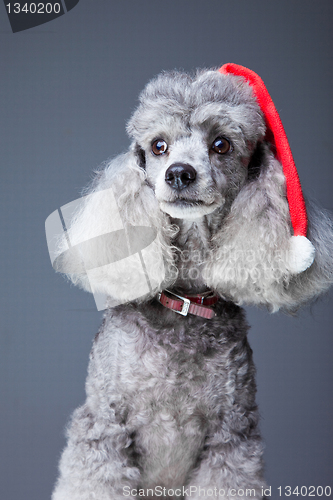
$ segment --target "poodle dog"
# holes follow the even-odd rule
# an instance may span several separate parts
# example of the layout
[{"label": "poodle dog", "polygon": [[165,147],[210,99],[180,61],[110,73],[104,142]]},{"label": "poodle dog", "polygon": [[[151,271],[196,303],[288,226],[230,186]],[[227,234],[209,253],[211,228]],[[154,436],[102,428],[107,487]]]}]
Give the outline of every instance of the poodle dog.
[{"label": "poodle dog", "polygon": [[165,72],[149,82],[140,97],[140,103],[126,127],[133,141],[128,152],[114,159],[98,172],[78,210],[70,216],[66,235],[59,243],[56,268],[85,290],[109,297],[103,323],[94,340],[86,385],[87,401],[74,412],[67,432],[68,442],[60,461],[60,474],[52,500],[114,500],[142,498],[156,499],[243,498],[265,498],[262,455],[263,449],[259,431],[254,365],[247,335],[248,327],[241,304],[265,305],[270,311],[284,310],[293,311],[328,288],[333,281],[333,223],[328,213],[311,205],[307,206],[308,237],[295,235],[291,218],[291,198],[287,196],[287,178],[272,138],[267,132],[267,120],[250,83],[243,76],[204,69],[193,76],[180,72]]}]

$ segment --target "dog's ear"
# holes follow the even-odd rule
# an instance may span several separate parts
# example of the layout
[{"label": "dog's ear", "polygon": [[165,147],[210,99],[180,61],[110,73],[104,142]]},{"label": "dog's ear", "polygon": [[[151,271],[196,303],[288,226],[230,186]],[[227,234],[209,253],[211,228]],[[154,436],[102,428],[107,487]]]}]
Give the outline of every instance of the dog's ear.
[{"label": "dog's ear", "polygon": [[[62,216],[66,231],[60,239],[53,266],[56,270],[66,274],[73,283],[94,294],[96,301],[100,301],[101,293],[113,299],[110,303],[114,305],[134,300],[140,301],[154,295],[165,285],[176,278],[173,262],[173,251],[170,242],[175,230],[169,223],[166,215],[161,212],[152,189],[145,183],[145,173],[142,167],[143,155],[134,147],[129,153],[118,157],[108,164],[104,170],[98,173],[90,189],[84,197],[61,208]],[[105,308],[100,305],[99,309]]]},{"label": "dog's ear", "polygon": [[286,193],[285,176],[281,165],[271,152],[268,144],[261,143],[253,158],[248,181],[237,196],[223,225],[214,238],[213,247],[208,259],[205,271],[205,278],[207,285],[215,289],[225,296],[238,303],[263,304],[273,311],[282,308],[293,310],[325,290],[333,283],[333,225],[329,215],[312,207],[308,208],[309,227],[307,237],[294,235]]}]

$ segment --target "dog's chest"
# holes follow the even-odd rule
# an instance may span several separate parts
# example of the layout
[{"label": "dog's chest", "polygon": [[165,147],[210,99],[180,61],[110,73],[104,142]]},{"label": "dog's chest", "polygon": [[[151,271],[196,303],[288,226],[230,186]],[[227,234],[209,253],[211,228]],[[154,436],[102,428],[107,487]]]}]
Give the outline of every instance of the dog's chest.
[{"label": "dog's chest", "polygon": [[[140,419],[144,422],[153,420],[157,414],[163,415],[167,413],[181,426],[191,417],[200,419],[202,425],[204,419],[210,420],[210,413],[220,414],[224,407],[228,406],[231,379],[235,376],[236,364],[247,360],[248,354],[246,339],[247,326],[242,311],[234,305],[225,313],[210,321],[198,319],[194,317],[182,318],[159,306],[143,306],[141,311],[127,307],[118,314],[108,318],[94,345],[90,370],[92,378],[100,380],[111,399],[114,395],[129,407],[131,420]],[[235,364],[235,352],[243,353]]]},{"label": "dog's chest", "polygon": [[[171,335],[170,343],[154,343],[132,352],[132,358],[137,360],[131,372],[132,382],[137,387],[128,398],[129,409],[125,423],[133,431],[133,446],[138,461],[143,472],[143,481],[149,484],[174,484],[175,479],[179,484],[185,484],[187,475],[194,466],[203,448],[208,435],[213,435],[221,424],[223,416],[229,405],[227,393],[230,380],[230,372],[228,368],[229,348],[225,349],[216,342],[215,346],[194,345],[186,347],[186,345],[176,346]],[[128,383],[128,377],[120,376],[121,385]]]},{"label": "dog's chest", "polygon": [[[210,322],[190,318],[174,321],[174,312],[146,305],[140,310],[128,308],[109,318],[94,345],[87,386],[90,403],[98,408],[112,408],[116,422],[125,427],[133,442],[129,449],[143,472],[143,480],[150,484],[176,484],[184,484],[189,471],[194,467],[207,438],[219,430],[226,415],[231,411],[237,393],[236,364],[247,364],[247,350],[244,343],[246,327],[242,313],[235,311]],[[235,364],[235,352],[239,358]],[[238,335],[230,334],[237,329]]]},{"label": "dog's chest", "polygon": [[[209,382],[207,374],[203,370],[184,362],[183,369],[189,368],[189,373],[162,364],[156,367],[159,372],[151,371],[151,377],[149,381],[149,387],[140,391],[129,414],[128,423],[131,428],[136,428],[133,445],[138,457],[138,463],[142,470],[142,483],[159,485],[178,484],[185,484],[189,471],[193,468],[203,446],[209,429],[210,418],[216,420],[218,409],[222,407],[221,401],[215,406],[213,405],[212,390],[213,384]],[[151,366],[151,359],[147,355],[143,361]]]}]

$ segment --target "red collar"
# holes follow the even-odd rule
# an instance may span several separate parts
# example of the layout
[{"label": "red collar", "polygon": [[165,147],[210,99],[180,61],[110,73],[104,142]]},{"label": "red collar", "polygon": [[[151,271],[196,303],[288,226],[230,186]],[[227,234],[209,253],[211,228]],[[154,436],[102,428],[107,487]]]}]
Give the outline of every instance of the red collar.
[{"label": "red collar", "polygon": [[[212,318],[217,315],[212,308],[206,306],[213,306],[218,300],[218,295],[211,291],[201,294],[181,296],[167,290],[158,293],[158,301],[165,307],[171,310],[186,317],[188,313],[208,319]],[[171,299],[170,295],[176,297]]]}]

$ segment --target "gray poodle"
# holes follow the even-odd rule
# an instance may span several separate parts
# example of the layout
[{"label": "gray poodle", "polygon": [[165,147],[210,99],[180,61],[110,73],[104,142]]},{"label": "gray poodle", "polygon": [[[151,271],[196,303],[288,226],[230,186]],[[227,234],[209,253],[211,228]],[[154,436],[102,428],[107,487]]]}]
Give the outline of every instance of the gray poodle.
[{"label": "gray poodle", "polygon": [[146,86],[127,129],[133,141],[129,151],[113,160],[98,172],[82,203],[71,219],[66,235],[60,242],[56,267],[82,288],[94,293],[107,295],[108,304],[101,329],[96,335],[91,354],[86,385],[87,401],[74,412],[67,432],[68,442],[60,461],[60,474],[52,500],[186,499],[219,498],[265,498],[262,455],[263,449],[259,431],[254,365],[247,337],[248,327],[241,304],[265,305],[270,311],[283,310],[293,311],[328,288],[333,281],[333,227],[329,214],[311,205],[307,207],[308,226],[307,237],[294,235],[290,212],[291,200],[286,197],[286,175],[270,141],[264,116],[250,84],[242,77],[211,70],[199,72],[194,76],[179,72],[163,73]]}]

